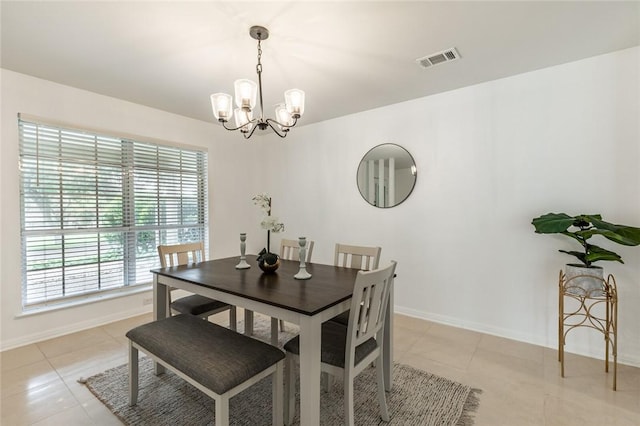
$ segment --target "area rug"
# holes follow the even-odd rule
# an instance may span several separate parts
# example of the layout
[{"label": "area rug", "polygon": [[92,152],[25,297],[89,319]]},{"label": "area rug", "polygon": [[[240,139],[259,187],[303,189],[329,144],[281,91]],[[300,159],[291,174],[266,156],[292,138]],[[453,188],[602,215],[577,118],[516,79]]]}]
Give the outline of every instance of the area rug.
[{"label": "area rug", "polygon": [[[379,407],[377,403],[375,369],[371,366],[357,377],[354,384],[355,402],[355,424],[360,425],[456,425],[467,426],[473,424],[473,413],[477,410],[479,390],[402,364],[395,364],[393,390],[386,395],[391,418],[389,423],[382,422],[379,416]],[[125,364],[83,380],[94,395],[101,401],[126,425],[214,425],[214,402],[197,389],[170,372],[159,376],[154,376],[152,360],[145,357],[140,360],[138,404],[131,408],[128,404],[128,370]],[[230,404],[230,421],[232,425],[255,426],[271,424],[271,378],[266,378],[231,399]],[[321,391],[321,425],[344,425],[342,381],[336,379],[330,391]],[[268,325],[258,324],[254,329],[255,334],[268,336]],[[283,337],[293,333],[287,323],[288,332]],[[298,412],[293,425],[299,424]]]}]

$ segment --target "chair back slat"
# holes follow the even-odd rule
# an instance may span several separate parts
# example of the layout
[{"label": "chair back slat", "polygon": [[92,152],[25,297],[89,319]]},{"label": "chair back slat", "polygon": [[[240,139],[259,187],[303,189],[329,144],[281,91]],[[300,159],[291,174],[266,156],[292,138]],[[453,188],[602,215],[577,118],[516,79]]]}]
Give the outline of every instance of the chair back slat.
[{"label": "chair back slat", "polygon": [[[280,252],[280,256],[282,259],[289,260],[299,261],[299,244],[298,240],[286,239],[283,238],[281,241]],[[310,264],[314,245],[314,241],[307,240],[306,247],[305,245],[306,253],[306,257],[305,262]]]},{"label": "chair back slat", "polygon": [[204,242],[195,242],[193,243],[189,243],[170,245],[159,245],[158,250],[161,266],[163,267],[183,265],[200,262],[205,260],[204,251]]},{"label": "chair back slat", "polygon": [[381,251],[381,247],[376,247],[356,246],[338,243],[335,247],[334,265],[337,266],[352,268],[364,270],[373,270],[378,269]]},{"label": "chair back slat", "polygon": [[397,262],[391,260],[391,264],[387,267],[370,271],[359,271],[356,279],[350,311],[346,350],[346,360],[353,362],[356,347],[372,337],[380,337],[384,324],[388,300],[395,273]]}]

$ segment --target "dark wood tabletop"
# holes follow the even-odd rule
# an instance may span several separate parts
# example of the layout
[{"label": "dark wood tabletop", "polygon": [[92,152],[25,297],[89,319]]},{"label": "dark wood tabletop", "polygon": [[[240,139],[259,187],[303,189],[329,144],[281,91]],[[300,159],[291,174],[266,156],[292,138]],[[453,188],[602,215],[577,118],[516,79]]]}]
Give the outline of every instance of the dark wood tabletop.
[{"label": "dark wood tabletop", "polygon": [[196,264],[153,269],[152,273],[185,281],[283,308],[307,315],[313,315],[352,297],[355,280],[358,270],[354,269],[320,264],[306,264],[306,269],[313,277],[307,280],[298,280],[293,277],[299,270],[299,261],[280,260],[281,264],[276,273],[266,274],[257,265],[256,256],[247,255],[247,261],[252,268],[240,270],[234,268],[239,262],[239,256],[202,262]]}]

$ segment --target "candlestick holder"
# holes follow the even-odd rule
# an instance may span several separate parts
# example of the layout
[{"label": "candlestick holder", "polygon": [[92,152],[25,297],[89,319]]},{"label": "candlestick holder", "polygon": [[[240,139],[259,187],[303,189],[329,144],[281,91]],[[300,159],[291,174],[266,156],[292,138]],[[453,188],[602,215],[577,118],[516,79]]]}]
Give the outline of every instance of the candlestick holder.
[{"label": "candlestick holder", "polygon": [[246,233],[240,233],[240,254],[241,252],[240,258],[240,262],[234,267],[237,269],[247,269],[251,267],[246,261],[246,255],[245,257],[246,247]]},{"label": "candlestick holder", "polygon": [[306,265],[305,261],[306,257],[306,237],[299,237],[299,250],[300,268],[298,273],[294,277],[295,279],[304,280],[309,279],[313,276],[306,271]]}]

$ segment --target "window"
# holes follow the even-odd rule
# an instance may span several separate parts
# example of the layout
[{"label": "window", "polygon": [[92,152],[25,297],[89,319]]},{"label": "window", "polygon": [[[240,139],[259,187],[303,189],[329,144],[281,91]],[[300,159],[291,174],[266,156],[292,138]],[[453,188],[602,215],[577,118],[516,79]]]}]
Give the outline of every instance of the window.
[{"label": "window", "polygon": [[91,132],[28,121],[21,117],[19,124],[21,186],[22,298],[24,308],[35,307],[108,291],[151,283],[152,277],[149,270],[160,265],[156,245],[207,240],[207,163],[206,152],[97,134]]}]

